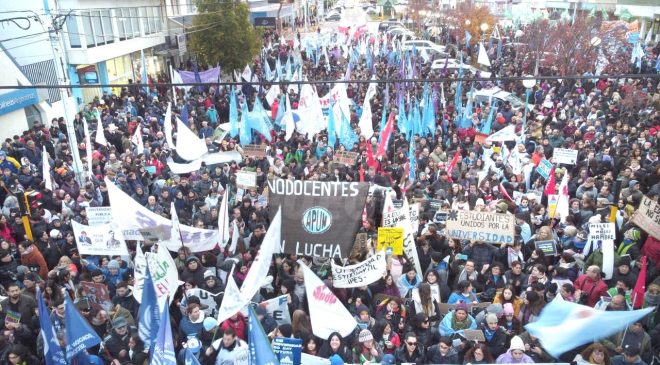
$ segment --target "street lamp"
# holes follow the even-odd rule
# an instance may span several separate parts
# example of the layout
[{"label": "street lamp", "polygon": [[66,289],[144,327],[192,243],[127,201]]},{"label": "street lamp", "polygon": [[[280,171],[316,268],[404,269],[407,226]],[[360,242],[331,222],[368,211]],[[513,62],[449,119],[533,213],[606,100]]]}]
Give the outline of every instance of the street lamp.
[{"label": "street lamp", "polygon": [[599,46],[602,42],[602,39],[600,37],[596,36],[594,36],[590,41],[590,43],[594,48]]},{"label": "street lamp", "polygon": [[486,33],[489,28],[488,24],[484,22],[480,25],[480,29],[482,33],[481,40],[482,42],[485,41]]},{"label": "street lamp", "polygon": [[533,76],[529,75],[525,75],[524,78],[525,78],[522,82],[523,86],[526,88],[526,92],[525,105],[523,112],[523,119],[522,136],[526,135],[525,134],[527,118],[528,108],[528,104],[529,98],[533,88],[536,84],[536,80]]},{"label": "street lamp", "polygon": [[466,25],[464,26],[469,26],[471,25],[471,21],[468,19],[466,19],[464,24]]}]

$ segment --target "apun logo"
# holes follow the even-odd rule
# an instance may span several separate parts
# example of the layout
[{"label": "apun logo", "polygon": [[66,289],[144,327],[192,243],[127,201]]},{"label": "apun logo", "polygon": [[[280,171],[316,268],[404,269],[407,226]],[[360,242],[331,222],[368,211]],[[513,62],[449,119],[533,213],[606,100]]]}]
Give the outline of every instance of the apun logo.
[{"label": "apun logo", "polygon": [[321,234],[327,231],[332,225],[332,216],[331,212],[326,209],[322,207],[317,207],[308,208],[303,214],[302,219],[302,225],[306,232],[313,234]]}]

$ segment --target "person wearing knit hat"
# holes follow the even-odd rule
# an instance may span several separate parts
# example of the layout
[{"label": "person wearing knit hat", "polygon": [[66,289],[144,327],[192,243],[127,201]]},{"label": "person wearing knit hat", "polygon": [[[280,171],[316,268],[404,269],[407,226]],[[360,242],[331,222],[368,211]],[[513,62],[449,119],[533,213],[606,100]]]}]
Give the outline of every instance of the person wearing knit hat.
[{"label": "person wearing knit hat", "polygon": [[515,334],[520,334],[522,331],[522,326],[520,321],[515,315],[515,311],[514,307],[512,303],[505,303],[503,306],[503,316],[498,320],[500,327],[504,329],[508,336],[511,336]]},{"label": "person wearing knit hat", "polygon": [[618,256],[630,255],[631,259],[634,260],[638,259],[641,255],[641,250],[639,244],[641,240],[641,231],[635,227],[631,227],[630,229],[626,230],[623,236],[624,238],[622,243],[618,247],[616,252]]},{"label": "person wearing knit hat", "polygon": [[379,344],[374,341],[372,333],[368,329],[364,329],[359,332],[358,337],[358,343],[353,349],[353,362],[362,364],[366,362],[372,363],[376,363],[380,361],[383,357],[383,353],[382,349]]},{"label": "person wearing knit hat", "polygon": [[498,317],[493,313],[486,314],[485,324],[482,325],[482,328],[485,340],[485,344],[487,345],[489,351],[493,357],[497,357],[505,352],[508,338],[505,329],[500,327]]},{"label": "person wearing knit hat", "polygon": [[357,329],[372,329],[375,324],[375,319],[369,315],[369,308],[363,304],[359,304],[356,309],[356,315],[354,318],[357,323]]},{"label": "person wearing knit hat", "polygon": [[499,364],[507,364],[530,363],[534,363],[533,359],[524,353],[525,349],[525,345],[522,339],[518,336],[514,336],[511,340],[509,350],[504,353],[497,358],[496,363]]},{"label": "person wearing knit hat", "polygon": [[505,200],[500,200],[496,205],[496,212],[499,213],[507,213],[508,211],[508,205]]},{"label": "person wearing knit hat", "polygon": [[440,336],[452,336],[456,334],[462,334],[464,329],[477,329],[477,322],[469,313],[468,307],[466,303],[461,301],[456,304],[455,309],[447,314],[442,320],[439,327]]}]

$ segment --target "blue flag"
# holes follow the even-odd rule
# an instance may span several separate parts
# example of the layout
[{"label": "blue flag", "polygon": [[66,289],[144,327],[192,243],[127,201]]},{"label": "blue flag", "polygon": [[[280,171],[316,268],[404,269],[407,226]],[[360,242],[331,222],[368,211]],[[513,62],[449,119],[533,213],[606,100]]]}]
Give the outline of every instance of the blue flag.
[{"label": "blue flag", "polygon": [[231,86],[230,101],[229,115],[230,129],[230,133],[229,131],[231,137],[236,137],[239,133],[238,115],[236,95],[235,94],[234,85]]},{"label": "blue flag", "polygon": [[334,111],[334,103],[331,103],[329,110],[328,121],[328,125],[327,129],[328,135],[328,145],[334,150],[336,143],[336,139]]},{"label": "blue flag", "polygon": [[141,300],[141,304],[139,308],[138,319],[138,330],[140,339],[144,342],[145,349],[150,349],[156,339],[158,333],[160,314],[157,296],[148,265],[146,266],[146,272],[143,284],[143,288]]},{"label": "blue flag", "polygon": [[43,296],[40,287],[37,288],[37,293],[39,316],[40,328],[44,344],[43,349],[46,365],[67,365],[67,361],[63,350],[60,346],[52,323],[50,319],[50,315],[46,306],[43,300]]},{"label": "blue flag", "polygon": [[185,365],[201,365],[199,361],[195,355],[190,349],[186,348],[184,352],[185,358],[184,356],[184,361]]},{"label": "blue flag", "polygon": [[188,107],[186,102],[184,102],[184,104],[180,112],[181,120],[186,126],[190,127],[189,124],[189,120]]},{"label": "blue flag", "polygon": [[492,97],[490,98],[490,102],[489,104],[491,109],[490,109],[487,120],[484,124],[481,129],[481,133],[488,134],[490,134],[494,113],[497,108],[493,105],[492,101]]},{"label": "blue flag", "polygon": [[472,37],[470,33],[466,30],[465,32],[466,48],[470,48],[470,41]]},{"label": "blue flag", "polygon": [[249,357],[251,364],[268,365],[279,365],[279,360],[275,355],[258,318],[254,309],[251,305],[249,308],[248,329],[248,335]]},{"label": "blue flag", "polygon": [[280,60],[279,55],[276,60],[276,66],[275,64],[276,72],[277,76],[280,81],[283,80],[282,69]]},{"label": "blue flag", "polygon": [[160,325],[155,343],[154,344],[153,350],[150,361],[150,364],[155,365],[177,365],[172,336],[171,324],[170,322],[169,307],[167,305],[162,312],[160,320]]},{"label": "blue flag", "polygon": [[241,107],[241,116],[240,137],[239,135],[240,140],[240,144],[243,145],[250,144],[252,139],[251,135],[251,131],[250,120],[248,115],[249,111],[246,102],[244,101]]},{"label": "blue flag", "polygon": [[285,99],[284,95],[282,95],[279,100],[277,112],[275,120],[275,124],[282,126],[281,121],[284,116],[286,110]]},{"label": "blue flag", "polygon": [[654,310],[653,307],[640,310],[628,311],[603,311],[576,303],[555,299],[544,307],[537,321],[527,324],[524,328],[532,335],[538,337],[545,350],[552,356],[557,357],[562,354],[581,345],[594,342],[623,330],[628,326]]},{"label": "blue flag", "polygon": [[64,317],[66,333],[66,355],[68,360],[70,360],[86,349],[97,345],[101,343],[101,339],[90,325],[81,315],[75,307],[69,296],[65,292],[65,315]]},{"label": "blue flag", "polygon": [[410,143],[408,155],[409,163],[409,177],[410,183],[413,183],[415,179],[416,162],[415,153],[415,142],[414,138],[410,138]]},{"label": "blue flag", "polygon": [[263,107],[261,99],[256,98],[254,106],[252,113],[248,115],[250,122],[251,127],[259,133],[263,135],[270,143],[271,137],[270,132],[273,128],[270,118]]},{"label": "blue flag", "polygon": [[[404,133],[409,137],[408,119],[405,113],[405,106],[403,96],[399,93],[398,110],[398,125],[402,133]],[[384,128],[385,122],[386,109],[383,109],[383,117],[381,121],[381,132]]]},{"label": "blue flag", "polygon": [[340,143],[348,150],[353,149],[353,145],[358,142],[358,137],[351,127],[350,123],[344,113],[340,111],[341,115],[341,127],[339,135]]}]

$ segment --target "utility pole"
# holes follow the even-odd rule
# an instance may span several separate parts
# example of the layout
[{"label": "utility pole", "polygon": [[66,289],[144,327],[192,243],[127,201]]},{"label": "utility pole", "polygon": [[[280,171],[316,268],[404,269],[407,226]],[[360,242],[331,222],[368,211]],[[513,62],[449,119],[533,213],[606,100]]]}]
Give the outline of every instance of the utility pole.
[{"label": "utility pole", "polygon": [[[59,32],[66,17],[62,20],[60,24],[58,19],[52,14],[47,0],[43,0],[45,14],[50,17],[48,26],[49,38],[54,61],[58,84],[63,85],[67,83],[67,77],[63,68],[68,66],[68,62],[65,64],[61,56],[60,52],[66,53],[62,39]],[[69,90],[63,87],[59,89],[64,111],[64,118],[67,129],[67,136],[73,159],[73,167],[76,179],[81,186],[84,184],[84,172],[78,149],[78,143],[75,134],[75,130],[73,122],[75,113],[70,114],[68,108],[67,103],[69,96]],[[59,68],[57,64],[58,59],[60,63]]]}]

